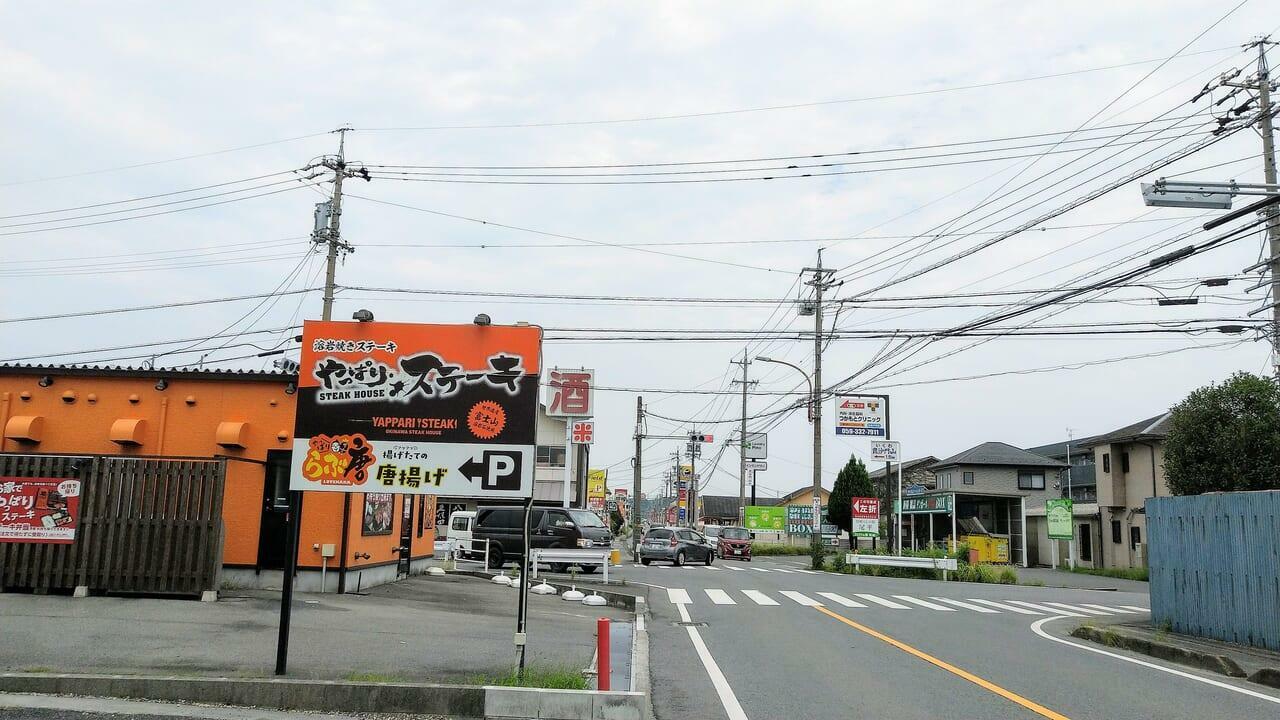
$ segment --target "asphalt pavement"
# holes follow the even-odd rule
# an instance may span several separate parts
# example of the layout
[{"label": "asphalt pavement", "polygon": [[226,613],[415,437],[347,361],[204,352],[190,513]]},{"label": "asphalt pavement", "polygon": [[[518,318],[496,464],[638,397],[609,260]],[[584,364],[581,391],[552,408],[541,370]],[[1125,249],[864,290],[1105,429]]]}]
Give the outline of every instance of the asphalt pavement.
[{"label": "asphalt pavement", "polygon": [[807,570],[805,558],[759,558],[751,563],[719,560],[712,566],[627,565],[610,573],[648,591],[652,696],[658,720],[685,718],[941,718],[1255,718],[1280,716],[1280,693],[1268,688],[1091,644],[1066,636],[1079,623],[1129,622],[1148,618],[1146,593],[981,584],[852,576]]}]

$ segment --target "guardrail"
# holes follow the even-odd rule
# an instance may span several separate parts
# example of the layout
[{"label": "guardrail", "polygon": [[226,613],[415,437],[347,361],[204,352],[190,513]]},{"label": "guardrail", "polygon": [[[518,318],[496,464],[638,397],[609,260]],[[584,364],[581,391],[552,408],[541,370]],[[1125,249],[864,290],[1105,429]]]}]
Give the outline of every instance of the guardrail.
[{"label": "guardrail", "polygon": [[[445,552],[455,563],[462,562],[482,562],[485,569],[489,568],[489,548],[490,540],[486,538],[481,540],[471,539],[465,543],[465,550],[461,541],[450,539],[443,541],[446,545]],[[482,554],[475,548],[480,542],[484,542],[484,549]],[[473,556],[481,554],[483,559],[464,556],[464,552]]]},{"label": "guardrail", "polygon": [[612,548],[587,549],[555,548],[535,549],[531,551],[532,577],[537,577],[538,563],[563,563],[573,565],[603,565],[603,582],[608,583],[610,559]]},{"label": "guardrail", "polygon": [[954,558],[941,557],[937,558],[926,557],[867,555],[849,552],[846,556],[846,564],[858,566],[865,565],[943,570],[943,579],[946,580],[948,571],[955,571],[958,567],[958,561]]}]

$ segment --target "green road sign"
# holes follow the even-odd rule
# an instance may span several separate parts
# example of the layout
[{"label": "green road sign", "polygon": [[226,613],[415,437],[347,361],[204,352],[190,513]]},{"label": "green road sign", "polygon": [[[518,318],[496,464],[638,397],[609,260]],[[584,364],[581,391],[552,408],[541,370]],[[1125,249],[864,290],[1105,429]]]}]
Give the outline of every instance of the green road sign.
[{"label": "green road sign", "polygon": [[949,513],[951,508],[952,495],[930,495],[928,496],[909,496],[903,498],[901,512],[905,514],[938,513]]},{"label": "green road sign", "polygon": [[1048,538],[1058,540],[1069,540],[1073,538],[1073,501],[1069,499],[1048,499],[1046,503],[1046,510]]},{"label": "green road sign", "polygon": [[750,530],[768,532],[784,532],[786,520],[786,508],[774,506],[746,506],[745,511],[745,519],[746,527]]}]

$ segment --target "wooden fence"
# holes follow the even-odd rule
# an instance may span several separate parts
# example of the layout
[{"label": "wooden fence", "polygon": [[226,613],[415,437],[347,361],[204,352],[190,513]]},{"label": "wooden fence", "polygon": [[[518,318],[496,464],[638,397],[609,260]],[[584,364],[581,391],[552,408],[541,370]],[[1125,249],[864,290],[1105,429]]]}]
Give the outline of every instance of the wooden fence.
[{"label": "wooden fence", "polygon": [[199,595],[203,591],[217,589],[222,557],[223,529],[221,516],[225,476],[224,461],[103,456],[67,456],[0,454],[0,477],[78,478],[83,481],[78,528],[73,544],[51,544],[0,542],[0,588],[41,590],[85,588],[102,591]]},{"label": "wooden fence", "polygon": [[1145,504],[1148,529],[1151,609],[1153,624],[1169,624],[1174,631],[1280,651],[1280,490],[1274,491],[1221,493],[1192,496],[1148,498]]}]

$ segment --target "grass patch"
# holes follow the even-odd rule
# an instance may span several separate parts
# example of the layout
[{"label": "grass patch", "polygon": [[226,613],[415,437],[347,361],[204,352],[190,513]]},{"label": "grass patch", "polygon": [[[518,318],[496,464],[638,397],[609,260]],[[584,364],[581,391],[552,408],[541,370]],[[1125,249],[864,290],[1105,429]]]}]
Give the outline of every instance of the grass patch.
[{"label": "grass patch", "polygon": [[344,675],[342,679],[353,682],[378,683],[391,683],[400,682],[404,679],[398,676],[389,674],[358,672],[354,672]]},{"label": "grass patch", "polygon": [[1044,581],[1039,579],[1033,579],[1023,582],[1019,583],[1025,586],[1044,587],[1045,585]]},{"label": "grass patch", "polygon": [[589,689],[587,681],[579,671],[562,668],[526,668],[522,682],[513,671],[505,674],[477,676],[468,680],[468,684],[555,689],[569,689],[582,690]]},{"label": "grass patch", "polygon": [[1149,572],[1147,568],[1135,568],[1131,569],[1117,568],[1089,568],[1077,566],[1070,572],[1113,578],[1140,581],[1149,581]]},{"label": "grass patch", "polygon": [[51,668],[46,666],[31,666],[29,667],[25,667],[20,670],[21,672],[30,673],[51,673],[55,671]]},{"label": "grass patch", "polygon": [[752,543],[752,552],[753,556],[770,556],[789,555],[793,556],[808,555],[811,549],[809,545],[793,545],[782,543]]}]

